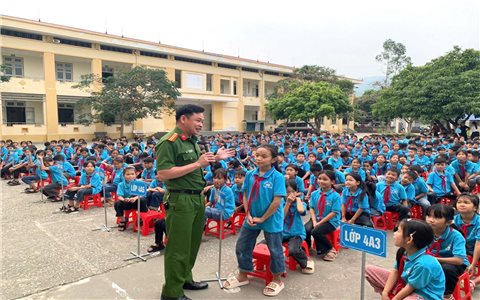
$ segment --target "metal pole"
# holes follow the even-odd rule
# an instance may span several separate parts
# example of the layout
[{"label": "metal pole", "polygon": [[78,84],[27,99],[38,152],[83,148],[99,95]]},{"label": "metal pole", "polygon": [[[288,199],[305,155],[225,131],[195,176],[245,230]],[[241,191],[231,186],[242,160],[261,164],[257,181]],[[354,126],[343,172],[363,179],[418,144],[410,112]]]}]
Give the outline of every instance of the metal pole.
[{"label": "metal pole", "polygon": [[[145,262],[147,260],[143,257],[149,256],[150,254],[151,253],[140,254],[140,198],[139,196],[137,201],[138,203],[137,223],[137,253],[136,253],[132,251],[130,252],[132,256],[132,257],[124,259],[126,261],[134,259],[139,259]],[[144,224],[144,226],[147,226],[147,224]]]},{"label": "metal pole", "polygon": [[106,175],[104,178],[103,190],[104,200],[103,207],[104,205],[104,213],[105,223],[101,225],[96,227],[97,228],[92,229],[92,231],[100,231],[98,230],[104,231],[111,232],[111,228],[116,228],[119,226],[108,226],[107,219],[107,212],[106,199],[105,195],[106,195],[105,191],[106,181]]},{"label": "metal pole", "polygon": [[[223,211],[222,209],[220,216],[220,220],[219,245],[219,253],[218,266],[218,270],[215,274],[215,278],[212,279],[202,280],[204,282],[210,282],[217,281],[219,284],[219,288],[224,289],[222,281],[228,279],[226,278],[222,278],[221,275],[221,271],[222,251],[222,241],[224,229],[223,222]],[[236,226],[233,223],[232,226]]]},{"label": "metal pole", "polygon": [[365,271],[366,253],[364,252],[362,252],[362,259],[361,276],[361,295],[360,299],[363,300],[364,300],[364,296],[365,282]]}]

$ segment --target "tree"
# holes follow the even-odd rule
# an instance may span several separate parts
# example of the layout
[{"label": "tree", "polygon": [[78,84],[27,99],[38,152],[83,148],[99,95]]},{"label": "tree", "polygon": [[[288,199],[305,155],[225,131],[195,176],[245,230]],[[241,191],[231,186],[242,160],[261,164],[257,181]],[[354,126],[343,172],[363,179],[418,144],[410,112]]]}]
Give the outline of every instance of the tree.
[{"label": "tree", "polygon": [[[180,94],[176,88],[174,83],[167,78],[165,71],[154,69],[149,69],[142,67],[136,67],[134,68],[120,71],[113,76],[103,79],[93,74],[82,76],[81,82],[74,87],[90,92],[91,96],[80,101],[79,105],[87,105],[91,107],[92,112],[81,116],[81,123],[90,124],[93,122],[101,122],[109,125],[115,123],[116,116],[121,126],[121,136],[124,136],[124,126],[137,120],[150,116],[160,119],[163,112],[170,113],[174,107],[176,99]],[[92,90],[92,86],[103,86],[99,91]]]},{"label": "tree", "polygon": [[350,104],[347,96],[340,88],[340,87],[328,82],[303,82],[299,84],[295,84],[294,88],[276,98],[270,98],[266,108],[278,119],[299,120],[310,123],[310,119],[314,119],[316,129],[320,130],[322,119],[325,117],[332,117],[336,115],[345,115],[353,110]]},{"label": "tree", "polygon": [[7,82],[9,81],[11,77],[6,75],[5,74],[5,70],[8,68],[4,65],[0,65],[0,83]]},{"label": "tree", "polygon": [[368,90],[364,92],[364,94],[360,97],[356,98],[354,108],[354,117],[356,121],[363,122],[368,122],[372,120],[372,116],[373,106],[378,100],[380,96],[380,91],[371,89],[373,90]]},{"label": "tree", "polygon": [[388,87],[391,82],[392,77],[398,74],[404,68],[411,63],[411,58],[406,55],[406,47],[402,43],[398,43],[388,38],[383,44],[383,51],[375,57],[376,60],[384,64],[386,68],[385,73],[385,78],[383,82],[376,83],[382,88]]},{"label": "tree", "polygon": [[462,51],[458,46],[453,49],[445,55],[435,59],[423,66],[415,67],[410,65],[394,77],[389,88],[382,90],[380,99],[374,106],[374,114],[385,117],[393,118],[400,117],[411,123],[415,118],[424,122],[441,124],[447,131],[469,118],[472,114],[480,115],[480,75],[480,51],[469,49]]}]

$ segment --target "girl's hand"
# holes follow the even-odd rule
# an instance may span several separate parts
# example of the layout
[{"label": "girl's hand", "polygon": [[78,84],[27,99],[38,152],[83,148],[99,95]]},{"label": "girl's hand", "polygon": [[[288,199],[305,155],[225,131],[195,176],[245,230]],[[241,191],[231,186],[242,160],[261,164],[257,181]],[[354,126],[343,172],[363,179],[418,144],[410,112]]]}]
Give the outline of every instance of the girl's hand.
[{"label": "girl's hand", "polygon": [[347,220],[347,223],[352,224],[354,224],[354,222],[351,218],[348,222]]},{"label": "girl's hand", "polygon": [[341,222],[345,222],[343,223],[347,222],[346,218],[344,217],[342,217]]},{"label": "girl's hand", "polygon": [[247,216],[247,224],[251,226],[256,226],[256,225],[253,220],[252,216],[248,213]]},{"label": "girl's hand", "polygon": [[386,294],[382,293],[381,298],[381,300],[390,300],[390,299],[388,295],[389,294]]},{"label": "girl's hand", "polygon": [[259,224],[264,222],[264,219],[262,218],[255,217],[253,218],[252,219],[254,224]]},{"label": "girl's hand", "polygon": [[470,264],[469,268],[468,266],[466,270],[468,272],[470,276],[473,276],[475,273],[475,266],[474,264]]}]

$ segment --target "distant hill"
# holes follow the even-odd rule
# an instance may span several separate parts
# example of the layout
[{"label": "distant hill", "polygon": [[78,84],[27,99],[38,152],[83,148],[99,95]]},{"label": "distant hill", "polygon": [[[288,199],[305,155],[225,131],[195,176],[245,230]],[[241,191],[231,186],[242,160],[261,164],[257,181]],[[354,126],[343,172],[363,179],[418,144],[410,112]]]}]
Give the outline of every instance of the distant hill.
[{"label": "distant hill", "polygon": [[372,77],[367,77],[363,78],[363,83],[355,86],[357,87],[355,93],[357,97],[361,96],[366,91],[372,89],[376,89],[373,85],[374,82],[383,80],[385,78],[382,76],[370,76]]}]

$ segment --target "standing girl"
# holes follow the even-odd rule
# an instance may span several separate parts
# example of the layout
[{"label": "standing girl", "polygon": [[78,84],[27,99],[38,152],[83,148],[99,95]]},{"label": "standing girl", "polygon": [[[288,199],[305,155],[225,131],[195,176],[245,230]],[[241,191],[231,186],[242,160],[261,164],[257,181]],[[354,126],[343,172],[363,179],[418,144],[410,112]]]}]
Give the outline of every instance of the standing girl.
[{"label": "standing girl", "polygon": [[305,225],[306,233],[306,241],[309,247],[311,246],[311,237],[313,236],[315,240],[317,255],[322,255],[325,261],[331,261],[335,260],[337,253],[327,237],[327,234],[336,230],[340,226],[341,208],[341,201],[340,196],[333,188],[335,180],[335,172],[328,170],[319,172],[318,183],[320,189],[312,193],[309,203],[311,218]]},{"label": "standing girl", "polygon": [[381,300],[396,299],[404,299],[417,300],[422,299],[443,300],[443,296],[445,288],[445,277],[438,261],[433,257],[426,254],[426,248],[433,240],[434,235],[431,227],[423,221],[413,220],[403,220],[399,225],[398,229],[393,235],[394,245],[400,247],[397,252],[395,266],[393,270],[389,271],[385,269],[371,265],[367,265],[365,271],[365,278],[369,282],[376,292],[381,294]]},{"label": "standing girl", "polygon": [[346,176],[345,187],[342,192],[342,222],[364,226],[373,227],[370,217],[370,208],[367,191],[367,188],[364,182],[358,173],[351,173]]},{"label": "standing girl", "polygon": [[282,174],[275,169],[274,165],[277,154],[276,146],[263,144],[257,149],[255,155],[255,160],[257,168],[247,173],[244,182],[242,189],[244,197],[244,205],[246,212],[246,218],[236,244],[236,253],[239,269],[239,273],[235,276],[230,277],[223,286],[228,289],[245,285],[249,283],[247,274],[253,271],[252,255],[258,235],[263,231],[271,257],[270,265],[270,269],[273,274],[273,279],[263,290],[264,295],[271,296],[278,295],[284,287],[284,284],[279,277],[285,272],[285,263],[282,244],[283,219],[283,211],[282,198],[286,196],[285,179]]},{"label": "standing girl", "polygon": [[432,227],[434,234],[434,240],[427,250],[428,253],[436,257],[441,265],[445,275],[446,280],[445,289],[445,297],[449,298],[456,286],[459,277],[465,270],[469,264],[466,253],[465,240],[461,233],[451,226],[454,218],[454,209],[450,206],[440,204],[436,204],[427,208],[426,217],[426,222]]},{"label": "standing girl", "polygon": [[472,278],[471,283],[472,289],[480,283],[480,277],[472,277],[475,273],[475,266],[477,265],[480,258],[480,217],[477,212],[479,205],[479,200],[477,196],[471,194],[463,193],[457,198],[456,207],[458,213],[454,218],[454,223],[461,231],[466,241],[466,251],[467,255],[473,257],[470,265],[467,269]]},{"label": "standing girl", "polygon": [[306,215],[306,204],[297,195],[297,185],[295,180],[287,180],[287,194],[286,203],[284,209],[284,215],[283,240],[284,243],[288,243],[289,256],[290,256],[297,261],[301,268],[302,273],[307,274],[312,274],[314,271],[314,263],[307,255],[302,247],[302,243],[306,236],[305,229],[303,225],[302,216]]}]

